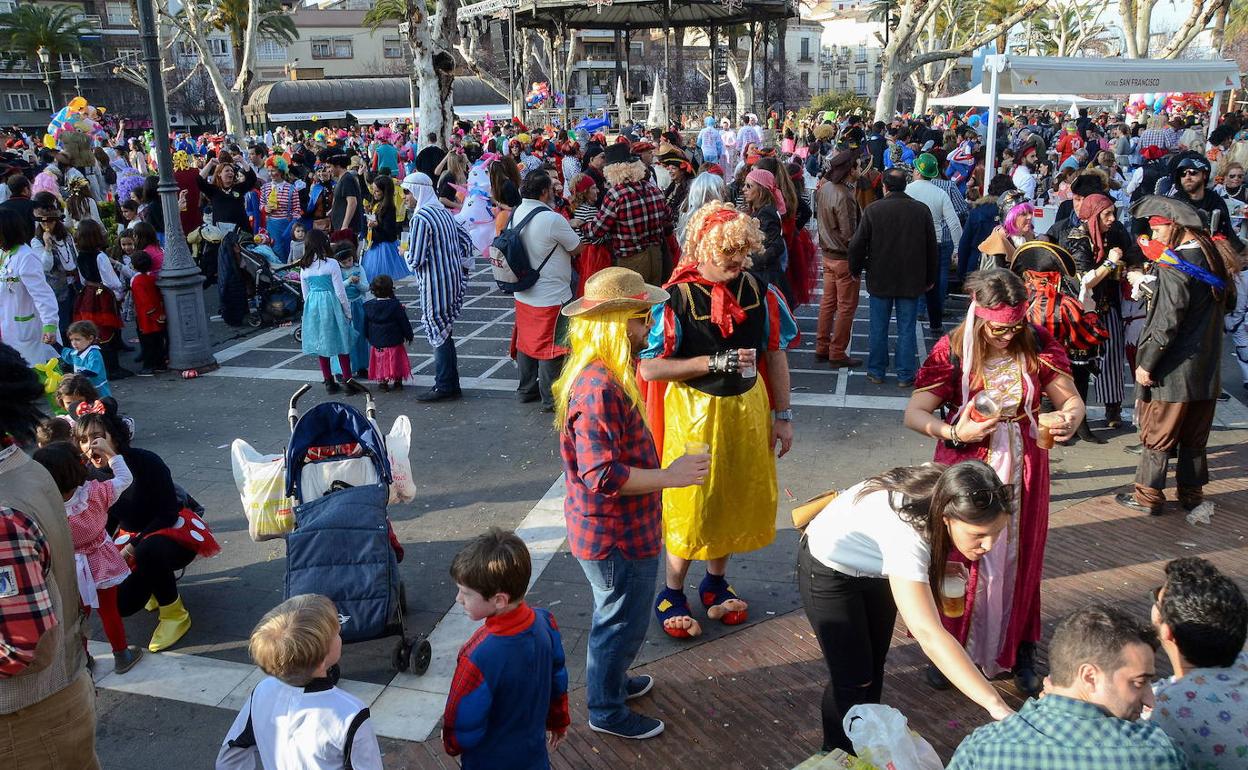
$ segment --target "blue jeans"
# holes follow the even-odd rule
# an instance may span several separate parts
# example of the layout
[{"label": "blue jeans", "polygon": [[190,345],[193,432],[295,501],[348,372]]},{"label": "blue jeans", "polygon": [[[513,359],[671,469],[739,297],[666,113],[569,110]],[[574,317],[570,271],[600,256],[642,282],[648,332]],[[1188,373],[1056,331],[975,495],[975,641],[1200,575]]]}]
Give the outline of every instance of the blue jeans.
[{"label": "blue jeans", "polygon": [[895,353],[895,366],[899,381],[913,381],[917,370],[916,333],[915,329],[918,302],[915,298],[869,296],[869,348],[867,370],[870,375],[883,379],[887,370],[889,358],[888,345],[889,322],[895,310],[898,328],[898,338]]},{"label": "blue jeans", "polygon": [[434,378],[434,388],[441,391],[454,392],[460,392],[460,383],[457,365],[457,356],[453,338],[448,336],[444,343],[434,348],[433,354],[435,371]]},{"label": "blue jeans", "polygon": [[633,663],[647,633],[658,571],[658,557],[633,560],[627,559],[614,547],[608,557],[601,560],[578,560],[590,584],[594,600],[594,610],[587,648],[586,689],[590,722],[601,727],[616,725],[629,714],[625,704],[627,672]]},{"label": "blue jeans", "polygon": [[948,292],[949,270],[955,245],[951,242],[942,241],[939,246],[938,275],[936,284],[920,301],[919,311],[927,314],[929,326],[943,325],[943,318],[944,302]]}]

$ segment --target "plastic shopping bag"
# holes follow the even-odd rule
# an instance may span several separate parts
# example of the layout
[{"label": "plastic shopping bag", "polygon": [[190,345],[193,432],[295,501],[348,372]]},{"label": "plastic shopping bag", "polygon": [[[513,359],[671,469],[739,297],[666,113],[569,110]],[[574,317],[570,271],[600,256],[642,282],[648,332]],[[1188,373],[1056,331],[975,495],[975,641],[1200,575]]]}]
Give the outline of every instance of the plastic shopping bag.
[{"label": "plastic shopping bag", "polygon": [[233,474],[249,524],[249,536],[256,542],[283,537],[294,529],[295,522],[292,507],[293,500],[285,495],[285,469],[284,454],[265,455],[260,454],[244,440],[236,439],[231,446],[231,454]]},{"label": "plastic shopping bag", "polygon": [[897,709],[880,704],[854,705],[845,715],[842,726],[852,742],[857,758],[881,770],[942,770],[944,766],[936,752],[926,740],[909,730],[906,717]]},{"label": "plastic shopping bag", "polygon": [[415,499],[416,493],[409,456],[411,439],[410,419],[405,415],[401,415],[396,418],[386,439],[387,452],[392,474],[389,503],[410,503]]}]

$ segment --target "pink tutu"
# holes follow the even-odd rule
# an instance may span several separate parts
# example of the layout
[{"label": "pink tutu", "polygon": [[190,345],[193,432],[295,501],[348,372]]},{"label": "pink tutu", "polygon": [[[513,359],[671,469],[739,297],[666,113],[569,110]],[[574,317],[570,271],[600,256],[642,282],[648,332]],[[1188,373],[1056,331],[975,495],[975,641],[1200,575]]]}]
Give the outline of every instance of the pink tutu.
[{"label": "pink tutu", "polygon": [[411,365],[405,345],[400,344],[392,347],[382,348],[370,348],[368,374],[370,379],[378,381],[383,380],[406,380],[411,378]]}]

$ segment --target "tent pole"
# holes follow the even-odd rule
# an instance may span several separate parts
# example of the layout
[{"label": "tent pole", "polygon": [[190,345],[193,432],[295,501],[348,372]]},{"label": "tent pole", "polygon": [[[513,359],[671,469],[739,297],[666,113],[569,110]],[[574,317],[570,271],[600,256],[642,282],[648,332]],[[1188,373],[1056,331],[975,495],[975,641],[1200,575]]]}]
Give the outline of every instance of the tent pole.
[{"label": "tent pole", "polygon": [[[670,41],[672,33],[670,0],[666,0],[663,13],[664,37],[663,60],[663,79],[662,97],[664,102],[663,113],[669,122],[671,118],[666,115],[670,105],[670,88],[671,84],[670,71]],[[662,129],[666,130],[667,126],[663,125]]]},{"label": "tent pole", "polygon": [[996,173],[997,164],[996,147],[999,100],[999,76],[1005,65],[1005,55],[995,55],[989,65],[990,69],[990,94],[986,142],[985,147],[985,170],[983,184],[985,190]]},{"label": "tent pole", "polygon": [[1207,128],[1207,135],[1211,135],[1213,131],[1217,126],[1221,110],[1221,104],[1224,91],[1215,91],[1210,111],[1209,124]]}]

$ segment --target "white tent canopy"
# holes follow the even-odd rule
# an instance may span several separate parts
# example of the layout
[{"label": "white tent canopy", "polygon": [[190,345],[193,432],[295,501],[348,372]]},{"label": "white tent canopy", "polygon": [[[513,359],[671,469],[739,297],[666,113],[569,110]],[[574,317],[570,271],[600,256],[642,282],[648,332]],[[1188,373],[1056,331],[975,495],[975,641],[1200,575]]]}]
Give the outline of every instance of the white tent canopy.
[{"label": "white tent canopy", "polygon": [[[1068,94],[1043,94],[1003,95],[999,96],[998,107],[1064,107],[1073,104],[1078,107],[1112,106],[1115,101],[1107,99],[1091,99]],[[990,106],[990,94],[975,86],[966,92],[946,97],[932,98],[927,103],[932,106],[953,107],[973,107],[986,108]]]},{"label": "white tent canopy", "polygon": [[[998,110],[1002,105],[1003,95],[1066,92],[1102,94],[1213,91],[1215,95],[1208,124],[1211,130],[1216,124],[1223,92],[1240,86],[1239,68],[1236,62],[1225,60],[1158,60],[1115,58],[1026,57],[999,54],[986,56],[984,62],[985,77],[980,88],[989,96],[986,145],[995,149]],[[990,151],[985,180],[996,171],[995,152]]]},{"label": "white tent canopy", "polygon": [[[1059,92],[1110,94],[1223,91],[1239,87],[1239,69],[1236,62],[1224,60],[1157,60],[1118,58],[1025,57],[997,55],[985,57],[986,71],[992,71],[992,60],[997,60],[1000,94],[1041,94]],[[986,77],[981,84],[983,92],[990,93],[991,80]]]}]

